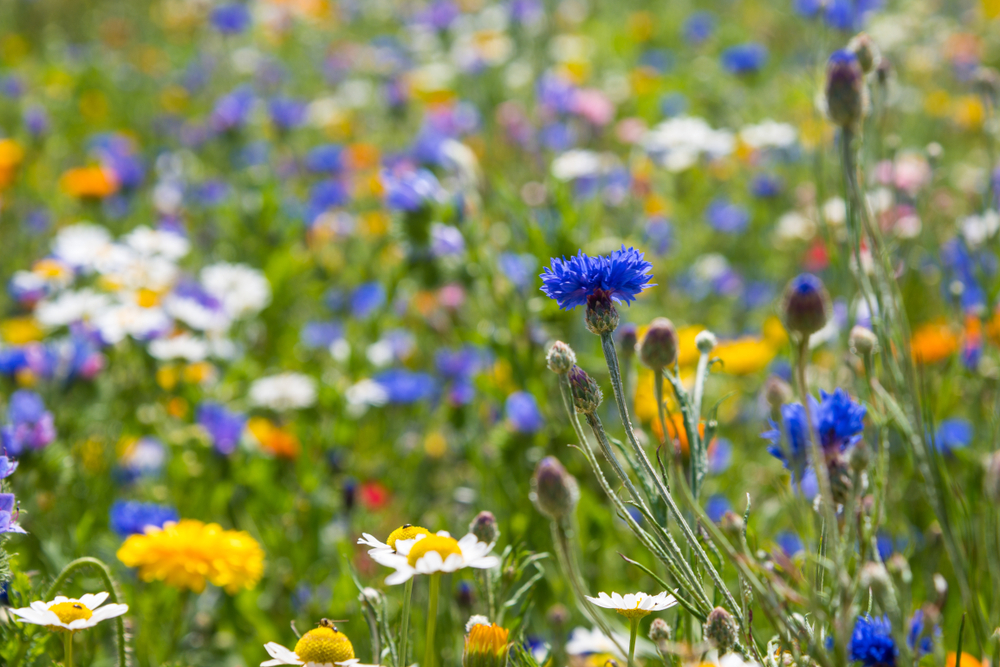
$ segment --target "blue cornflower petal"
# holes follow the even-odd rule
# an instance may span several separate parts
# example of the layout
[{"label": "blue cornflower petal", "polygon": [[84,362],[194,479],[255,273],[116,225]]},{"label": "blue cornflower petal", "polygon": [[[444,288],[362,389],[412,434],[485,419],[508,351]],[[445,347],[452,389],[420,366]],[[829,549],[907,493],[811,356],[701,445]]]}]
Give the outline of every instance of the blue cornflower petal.
[{"label": "blue cornflower petal", "polygon": [[867,615],[858,617],[853,631],[849,649],[850,659],[861,662],[864,667],[895,667],[898,650],[892,637],[890,623],[887,617],[873,617]]},{"label": "blue cornflower petal", "polygon": [[588,297],[599,289],[607,292],[612,299],[630,304],[645,288],[655,285],[650,282],[652,265],[644,259],[644,254],[631,247],[627,249],[623,245],[621,250],[612,252],[609,256],[589,257],[581,251],[569,260],[553,258],[551,266],[545,269],[541,276],[543,283],[541,290],[548,296],[557,301],[561,309],[571,309],[586,303]]}]

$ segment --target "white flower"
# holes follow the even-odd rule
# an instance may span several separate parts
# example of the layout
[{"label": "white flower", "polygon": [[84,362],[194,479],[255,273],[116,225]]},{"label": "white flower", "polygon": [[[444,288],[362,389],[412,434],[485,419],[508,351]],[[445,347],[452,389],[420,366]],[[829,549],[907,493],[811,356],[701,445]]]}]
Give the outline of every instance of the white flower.
[{"label": "white flower", "polygon": [[177,320],[196,330],[207,331],[224,331],[229,328],[231,321],[227,315],[220,310],[207,307],[195,299],[172,294],[164,299],[163,304],[165,311]]},{"label": "white flower", "polygon": [[623,596],[616,592],[609,596],[602,591],[597,598],[585,596],[588,601],[599,607],[615,610],[620,614],[629,618],[645,616],[655,611],[661,611],[677,605],[677,601],[675,597],[664,592],[654,596],[641,592],[627,594]]},{"label": "white flower", "polygon": [[75,225],[70,225],[59,230],[52,244],[53,254],[74,267],[88,269],[93,267],[95,261],[110,250],[112,245],[110,233],[104,227],[86,222],[82,222]]},{"label": "white flower", "polygon": [[123,340],[127,335],[139,340],[147,340],[172,329],[172,321],[160,307],[146,308],[132,304],[119,304],[106,309],[95,317],[94,325],[100,334],[103,341],[108,344],[115,344]]},{"label": "white flower", "polygon": [[469,567],[480,569],[489,569],[497,566],[501,563],[496,556],[489,555],[493,545],[478,541],[477,537],[471,533],[456,541],[446,533],[441,532],[435,535],[419,536],[412,540],[400,540],[395,543],[395,553],[373,550],[369,555],[377,562],[397,571],[386,578],[386,584],[395,585],[406,582],[417,574],[433,574],[443,572],[452,572]]},{"label": "white flower", "polygon": [[328,662],[323,663],[310,661],[307,662],[300,659],[298,655],[293,651],[274,642],[270,642],[264,645],[264,648],[273,659],[260,663],[261,667],[276,667],[280,665],[298,665],[306,667],[329,667],[333,665],[340,667],[380,667],[376,665],[371,666],[362,664],[359,659],[355,658],[332,663]]},{"label": "white flower", "polygon": [[210,349],[207,341],[185,332],[175,336],[156,339],[149,344],[149,354],[159,360],[184,359],[191,362],[203,361],[209,354]]},{"label": "white flower", "polygon": [[271,297],[271,290],[269,282],[261,272],[246,265],[221,263],[204,267],[201,273],[201,282],[206,291],[221,302],[226,313],[234,319],[257,313],[269,304]]},{"label": "white flower", "polygon": [[992,210],[987,210],[981,215],[972,215],[965,218],[960,221],[961,230],[967,242],[972,248],[976,248],[983,244],[986,240],[994,236],[1000,229],[1000,213]]},{"label": "white flower", "polygon": [[190,251],[190,243],[188,239],[176,233],[162,230],[154,230],[146,226],[138,226],[124,238],[125,243],[141,255],[146,256],[158,255],[171,260],[177,260],[185,256]]},{"label": "white flower", "polygon": [[92,318],[105,311],[111,304],[110,297],[88,288],[76,291],[65,291],[50,299],[44,299],[37,304],[35,311],[35,317],[40,324],[47,327],[54,327],[65,326],[81,320]]},{"label": "white flower", "polygon": [[348,409],[354,414],[362,414],[368,406],[381,406],[386,404],[389,399],[388,393],[383,386],[371,379],[364,379],[348,388],[345,395],[348,405]]},{"label": "white flower", "polygon": [[676,172],[682,171],[694,165],[702,154],[712,157],[721,157],[732,153],[735,147],[735,138],[732,133],[726,130],[714,130],[704,119],[693,117],[678,117],[663,122],[646,132],[640,142],[643,148],[654,157],[659,158],[661,162],[669,171]]},{"label": "white flower", "polygon": [[551,170],[552,176],[561,181],[571,181],[579,178],[599,175],[603,169],[603,160],[600,154],[590,150],[574,149],[561,154],[552,161]]},{"label": "white flower", "polygon": [[315,403],[317,396],[316,381],[312,378],[302,374],[289,372],[258,379],[251,385],[249,393],[250,399],[253,404],[277,410],[285,410],[309,407]]},{"label": "white flower", "polygon": [[[597,628],[591,630],[581,627],[573,628],[569,641],[565,644],[565,650],[568,655],[575,656],[593,654],[611,654],[623,659],[627,656],[623,650],[629,644],[629,635],[617,632],[613,632],[613,637],[609,637]],[[657,656],[657,650],[650,642],[641,638],[637,638],[636,649],[636,655]]]},{"label": "white flower", "polygon": [[772,120],[766,120],[758,124],[746,126],[740,130],[739,136],[742,142],[753,149],[777,148],[779,149],[792,147],[795,143],[797,138],[797,131],[795,127],[789,124],[776,122]]},{"label": "white flower", "polygon": [[111,604],[101,607],[102,603],[108,598],[109,593],[103,592],[95,594],[87,594],[78,599],[73,599],[58,595],[52,602],[34,601],[29,607],[9,610],[23,622],[46,626],[52,629],[64,630],[73,632],[92,627],[101,621],[120,616],[128,611],[127,604]]}]

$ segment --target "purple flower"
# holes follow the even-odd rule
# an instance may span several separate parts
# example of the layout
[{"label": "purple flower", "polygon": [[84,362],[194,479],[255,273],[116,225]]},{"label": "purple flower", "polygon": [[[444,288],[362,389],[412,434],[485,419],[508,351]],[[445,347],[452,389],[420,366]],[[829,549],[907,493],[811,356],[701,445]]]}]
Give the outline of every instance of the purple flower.
[{"label": "purple flower", "polygon": [[210,123],[214,131],[221,133],[237,130],[245,124],[254,105],[255,97],[252,89],[248,86],[240,86],[228,94],[218,99],[211,114]]},{"label": "purple flower", "polygon": [[237,448],[243,433],[246,420],[245,415],[229,410],[223,405],[212,402],[202,402],[197,411],[197,421],[208,433],[217,452],[224,455],[232,454]]},{"label": "purple flower", "polygon": [[8,493],[0,493],[0,534],[5,533],[27,533],[17,523],[18,514],[14,494]]},{"label": "purple flower", "polygon": [[47,411],[39,394],[26,390],[17,390],[11,395],[7,413],[8,422],[0,431],[0,439],[7,454],[17,456],[30,449],[41,449],[53,441],[56,436],[52,412]]},{"label": "purple flower", "polygon": [[876,617],[866,616],[858,616],[852,635],[849,648],[849,656],[851,660],[861,662],[864,667],[895,667],[898,650],[892,635],[890,622],[886,616]]},{"label": "purple flower", "polygon": [[726,512],[731,511],[731,505],[728,499],[723,494],[715,494],[707,499],[705,506],[705,511],[707,515],[713,522],[718,523]]},{"label": "purple flower", "polygon": [[18,463],[6,456],[0,456],[0,479],[4,479],[14,473],[18,467]]},{"label": "purple flower", "polygon": [[510,394],[507,398],[505,404],[505,415],[508,422],[515,432],[529,434],[539,431],[544,426],[544,419],[540,411],[535,397],[530,392],[520,391]]},{"label": "purple flower", "polygon": [[710,203],[705,212],[705,216],[710,225],[717,231],[730,234],[738,234],[744,232],[749,223],[750,215],[746,209],[723,198],[717,198]]},{"label": "purple flower", "polygon": [[144,534],[147,527],[161,527],[168,522],[176,522],[180,519],[176,509],[170,506],[139,502],[117,500],[110,509],[110,526],[115,533],[123,538],[136,534]]},{"label": "purple flower", "polygon": [[251,22],[251,16],[249,10],[244,4],[238,3],[234,3],[216,6],[212,11],[210,17],[211,22],[215,29],[224,34],[230,35],[242,33],[248,28]]},{"label": "purple flower", "polygon": [[532,254],[518,254],[507,252],[499,255],[497,262],[499,271],[518,288],[524,288],[530,285],[534,277],[533,273],[537,264],[537,260]]},{"label": "purple flower", "polygon": [[300,341],[306,347],[312,349],[327,348],[336,341],[343,338],[343,326],[337,322],[329,321],[324,322],[319,321],[307,323],[300,332]]},{"label": "purple flower", "polygon": [[683,30],[684,37],[687,42],[694,45],[701,44],[711,37],[715,29],[716,23],[716,18],[713,13],[706,11],[697,11],[688,16],[684,23]]},{"label": "purple flower", "polygon": [[431,252],[436,257],[440,257],[460,255],[465,252],[465,242],[460,230],[457,227],[446,225],[442,223],[433,223],[430,230],[431,238]]},{"label": "purple flower", "polygon": [[561,309],[571,309],[587,303],[587,297],[601,289],[616,301],[630,303],[646,288],[654,285],[650,282],[652,265],[644,259],[643,253],[623,245],[621,249],[606,256],[589,257],[581,252],[567,260],[553,257],[551,267],[545,269],[541,276],[543,283],[541,290],[548,296],[558,302]]},{"label": "purple flower", "polygon": [[386,294],[385,289],[379,282],[370,282],[361,285],[354,290],[350,298],[350,308],[353,316],[358,319],[363,319],[367,317],[384,304],[386,300]]},{"label": "purple flower", "polygon": [[419,210],[425,206],[441,201],[444,196],[444,192],[434,174],[424,168],[419,170],[404,170],[400,173],[394,173],[387,170],[382,172],[381,177],[386,205],[391,209],[408,212],[413,212]]},{"label": "purple flower", "polygon": [[342,167],[342,147],[332,144],[326,144],[311,149],[307,154],[304,160],[305,166],[309,171],[317,173],[334,173],[339,171]]},{"label": "purple flower", "polygon": [[968,420],[958,418],[942,420],[938,425],[934,438],[935,445],[939,451],[950,456],[955,450],[965,448],[971,443],[974,433],[972,425]]},{"label": "purple flower", "polygon": [[306,106],[302,101],[281,97],[274,97],[268,105],[270,117],[276,128],[282,131],[288,131],[302,124],[305,118],[306,112]]}]

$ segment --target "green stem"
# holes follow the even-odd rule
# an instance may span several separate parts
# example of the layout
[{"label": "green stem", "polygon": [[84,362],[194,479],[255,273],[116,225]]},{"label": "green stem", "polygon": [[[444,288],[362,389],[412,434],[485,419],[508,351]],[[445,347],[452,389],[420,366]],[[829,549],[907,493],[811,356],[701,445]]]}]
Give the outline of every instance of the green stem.
[{"label": "green stem", "polygon": [[639,622],[640,618],[636,617],[630,619],[630,638],[628,660],[628,667],[634,667],[634,653]]},{"label": "green stem", "polygon": [[399,648],[399,667],[406,667],[407,663],[407,655],[410,611],[412,598],[413,582],[412,578],[404,584],[403,603],[400,629]]},{"label": "green stem", "polygon": [[73,632],[67,631],[63,634],[65,635],[64,642],[65,667],[73,667]]},{"label": "green stem", "polygon": [[433,573],[430,578],[426,643],[424,660],[421,667],[434,667],[436,659],[435,648],[436,620],[437,616],[440,587],[440,573]]},{"label": "green stem", "polygon": [[[122,596],[106,564],[97,558],[89,557],[83,557],[70,562],[60,573],[48,590],[45,597],[46,600],[51,600],[77,569],[91,568],[97,571],[109,595],[109,599],[112,604],[117,604],[121,602]],[[116,628],[116,641],[119,667],[128,667],[130,654],[125,631],[124,616],[119,616],[114,619]]]}]

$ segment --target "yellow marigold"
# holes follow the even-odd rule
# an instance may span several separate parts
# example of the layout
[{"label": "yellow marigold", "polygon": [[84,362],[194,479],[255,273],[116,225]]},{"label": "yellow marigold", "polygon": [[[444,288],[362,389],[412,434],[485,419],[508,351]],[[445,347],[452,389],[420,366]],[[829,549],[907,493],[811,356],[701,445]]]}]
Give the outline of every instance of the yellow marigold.
[{"label": "yellow marigold", "polygon": [[226,530],[217,524],[206,524],[198,520],[184,519],[177,523],[169,522],[161,528],[148,527],[145,534],[129,536],[116,555],[126,566],[139,568],[139,576],[145,581],[162,581],[177,588],[203,592],[207,580],[233,594],[242,588],[250,589],[255,586],[263,575],[264,553],[258,543],[245,531]]},{"label": "yellow marigold", "polygon": [[79,198],[92,199],[103,199],[115,193],[118,189],[118,182],[113,172],[100,166],[89,166],[67,170],[60,179],[60,188],[66,193]]},{"label": "yellow marigold", "polygon": [[724,364],[718,370],[728,374],[741,376],[756,373],[767,367],[776,355],[777,351],[770,342],[765,339],[750,336],[722,342],[713,350],[713,356],[720,358]]},{"label": "yellow marigold", "polygon": [[931,323],[920,326],[914,333],[911,339],[911,350],[914,360],[926,364],[932,364],[946,359],[956,353],[959,347],[959,338],[956,334],[948,325],[941,323]]}]

